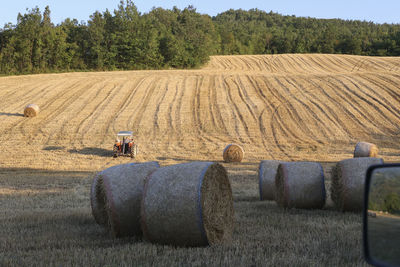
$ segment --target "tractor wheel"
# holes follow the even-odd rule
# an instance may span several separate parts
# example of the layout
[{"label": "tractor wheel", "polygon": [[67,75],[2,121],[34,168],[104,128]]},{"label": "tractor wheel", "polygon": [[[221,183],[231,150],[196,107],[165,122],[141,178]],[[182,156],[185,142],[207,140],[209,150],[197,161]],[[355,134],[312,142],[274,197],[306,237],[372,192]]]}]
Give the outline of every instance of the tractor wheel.
[{"label": "tractor wheel", "polygon": [[131,158],[135,158],[137,154],[137,146],[138,145],[134,144],[131,149]]},{"label": "tractor wheel", "polygon": [[118,157],[118,150],[117,146],[114,145],[113,150],[113,156],[114,158]]}]

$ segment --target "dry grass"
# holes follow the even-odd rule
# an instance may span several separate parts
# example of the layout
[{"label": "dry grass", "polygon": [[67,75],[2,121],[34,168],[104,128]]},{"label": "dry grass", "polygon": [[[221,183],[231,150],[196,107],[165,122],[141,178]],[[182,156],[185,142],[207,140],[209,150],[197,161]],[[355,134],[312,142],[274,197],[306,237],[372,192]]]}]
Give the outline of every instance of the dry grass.
[{"label": "dry grass", "polygon": [[[352,157],[355,144],[360,140],[377,144],[385,161],[397,161],[400,149],[398,140],[400,120],[399,75],[400,58],[388,58],[336,55],[281,55],[277,56],[214,56],[207,68],[195,70],[140,71],[55,74],[0,77],[0,161],[3,166],[60,170],[100,170],[118,163],[130,162],[129,158],[114,159],[110,157],[115,133],[121,130],[133,130],[140,149],[137,161],[151,161],[161,159],[221,161],[221,152],[228,143],[238,143],[244,148],[246,161],[257,161],[267,159],[290,161],[336,161]],[[41,113],[32,120],[18,115],[28,102],[40,105]],[[9,155],[24,155],[23,160]]]},{"label": "dry grass", "polygon": [[[272,55],[266,56],[213,56],[208,67],[197,70],[140,71],[52,74],[0,77],[0,180],[0,208],[1,212],[0,249],[0,265],[169,265],[304,265],[362,265],[361,244],[361,217],[357,214],[336,212],[331,209],[332,202],[328,197],[327,210],[317,211],[281,210],[272,202],[258,202],[258,189],[257,168],[260,160],[333,162],[352,157],[354,145],[360,140],[376,144],[385,162],[398,161],[400,153],[400,144],[398,140],[400,120],[400,58],[335,55]],[[129,239],[113,240],[95,223],[90,211],[89,191],[92,178],[96,172],[111,166],[132,161],[129,157],[112,158],[112,147],[116,131],[132,130],[141,150],[135,160],[140,162],[156,160],[165,165],[197,160],[222,161],[221,150],[229,143],[239,143],[247,154],[243,163],[226,165],[233,187],[236,223],[233,244],[212,248],[188,249],[154,245]],[[40,105],[40,114],[33,119],[24,118],[21,113],[27,102]]]},{"label": "dry grass", "polygon": [[184,265],[237,266],[250,265],[263,266],[267,265],[284,266],[315,266],[340,265],[345,266],[364,265],[361,250],[361,214],[335,212],[331,209],[310,211],[293,209],[286,212],[271,201],[259,201],[257,182],[257,164],[248,162],[237,164],[225,164],[233,187],[236,223],[232,243],[226,245],[206,248],[177,248],[142,242],[133,238],[113,239],[94,220],[90,212],[89,191],[93,172],[50,171],[26,169],[0,169],[0,187],[16,190],[25,190],[20,195],[0,194],[1,225],[0,266],[25,266],[114,265],[123,266],[142,265],[171,266]]}]

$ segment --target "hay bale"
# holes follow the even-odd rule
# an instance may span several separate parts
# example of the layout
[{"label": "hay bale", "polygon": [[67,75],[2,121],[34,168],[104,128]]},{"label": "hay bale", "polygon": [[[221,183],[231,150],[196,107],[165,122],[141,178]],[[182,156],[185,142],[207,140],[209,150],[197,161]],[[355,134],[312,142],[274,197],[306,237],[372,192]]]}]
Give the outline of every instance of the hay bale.
[{"label": "hay bale", "polygon": [[105,190],[104,192],[103,180],[101,176],[97,175],[96,175],[93,180],[90,193],[90,197],[92,214],[97,224],[104,226],[106,226],[108,222],[108,219],[105,204],[106,206]]},{"label": "hay bale", "polygon": [[150,175],[145,184],[142,202],[141,217],[143,235],[146,240],[157,243],[181,246],[204,246],[222,243],[230,240],[233,232],[234,213],[232,191],[226,170],[221,164],[209,162],[192,162],[160,168]]},{"label": "hay bale", "polygon": [[324,207],[326,198],[324,175],[321,164],[313,162],[285,162],[280,164],[279,165],[275,179],[276,189],[276,201],[279,206],[286,208],[320,209]]},{"label": "hay bale", "polygon": [[383,160],[379,158],[367,158],[364,157],[360,158],[356,158],[348,159],[338,162],[336,166],[333,170],[331,190],[331,196],[336,208],[342,211],[362,211],[363,207],[364,187],[367,169],[372,165],[379,164],[383,164]]},{"label": "hay bale", "polygon": [[378,148],[375,144],[364,142],[358,142],[355,147],[354,154],[354,158],[359,157],[371,157],[376,158],[378,155]]},{"label": "hay bale", "polygon": [[259,184],[260,200],[275,200],[275,178],[279,164],[283,162],[282,161],[270,160],[265,160],[260,162],[258,170]]},{"label": "hay bale", "polygon": [[95,194],[98,201],[94,206],[98,209],[92,212],[96,221],[100,222],[99,224],[104,225],[109,228],[113,237],[136,236],[141,236],[142,232],[140,226],[140,207],[144,184],[144,180],[154,171],[160,166],[157,162],[148,162],[146,163],[138,163],[124,164],[111,167],[101,172],[96,176],[97,180],[97,189]]},{"label": "hay bale", "polygon": [[224,161],[228,163],[231,162],[241,162],[243,159],[244,155],[244,151],[242,147],[236,144],[230,144],[224,149],[223,153],[223,157]]},{"label": "hay bale", "polygon": [[40,110],[38,106],[39,105],[34,104],[30,104],[26,106],[24,110],[24,116],[27,117],[34,117],[38,115],[36,114],[38,114]]}]

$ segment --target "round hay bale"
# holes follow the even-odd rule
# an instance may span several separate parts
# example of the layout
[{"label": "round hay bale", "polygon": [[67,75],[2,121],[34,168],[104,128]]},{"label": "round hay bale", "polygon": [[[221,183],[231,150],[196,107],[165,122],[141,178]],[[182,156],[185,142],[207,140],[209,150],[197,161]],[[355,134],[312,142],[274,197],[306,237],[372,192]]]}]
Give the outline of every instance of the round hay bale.
[{"label": "round hay bale", "polygon": [[355,147],[354,154],[354,158],[359,157],[371,157],[376,158],[378,155],[378,148],[375,144],[364,142],[358,142]]},{"label": "round hay bale", "polygon": [[313,162],[285,162],[280,164],[279,165],[275,179],[276,189],[276,201],[279,206],[286,208],[320,209],[324,207],[326,198],[324,175],[321,164]]},{"label": "round hay bale", "polygon": [[336,208],[342,211],[354,211],[358,212],[363,210],[364,187],[367,169],[372,165],[379,164],[383,164],[383,160],[379,158],[367,158],[363,157],[361,158],[356,158],[348,159],[338,162],[336,166],[333,170],[331,189],[331,196]]},{"label": "round hay bale", "polygon": [[27,117],[34,117],[38,115],[36,114],[38,114],[40,110],[38,105],[34,104],[30,104],[26,106],[24,110],[24,116]]},{"label": "round hay bale", "polygon": [[230,240],[233,232],[234,219],[233,200],[231,186],[225,168],[218,163],[206,162],[190,162],[161,168],[152,173],[146,181],[142,200],[141,219],[143,234],[144,238],[151,242],[181,246],[204,246],[222,243]]},{"label": "round hay bale", "polygon": [[108,222],[107,212],[105,207],[106,203],[105,193],[103,184],[103,180],[102,177],[97,174],[94,178],[92,184],[90,193],[90,197],[92,214],[97,224],[104,226],[106,226]]},{"label": "round hay bale", "polygon": [[148,162],[146,163],[138,163],[124,164],[111,167],[99,173],[96,177],[98,186],[94,188],[99,188],[95,194],[98,201],[94,206],[99,207],[93,213],[95,219],[103,225],[107,226],[114,237],[135,236],[141,237],[142,233],[140,226],[140,208],[144,182],[148,175],[160,167],[157,162]]},{"label": "round hay bale", "polygon": [[224,149],[223,153],[223,157],[224,161],[228,163],[233,162],[241,162],[243,159],[244,155],[244,151],[242,147],[236,144],[230,144]]},{"label": "round hay bale", "polygon": [[275,200],[275,178],[279,164],[283,162],[282,161],[270,160],[265,160],[260,162],[258,170],[259,184],[260,200]]}]

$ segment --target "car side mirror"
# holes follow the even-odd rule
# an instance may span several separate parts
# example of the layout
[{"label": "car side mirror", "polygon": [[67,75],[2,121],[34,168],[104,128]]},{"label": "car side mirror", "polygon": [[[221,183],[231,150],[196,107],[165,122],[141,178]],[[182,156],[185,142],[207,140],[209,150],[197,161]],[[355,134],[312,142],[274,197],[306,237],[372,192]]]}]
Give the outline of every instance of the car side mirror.
[{"label": "car side mirror", "polygon": [[367,171],[364,195],[363,226],[363,240],[364,254],[367,262],[375,266],[400,266],[400,164],[385,164],[372,166]]}]

